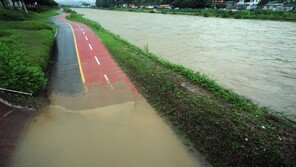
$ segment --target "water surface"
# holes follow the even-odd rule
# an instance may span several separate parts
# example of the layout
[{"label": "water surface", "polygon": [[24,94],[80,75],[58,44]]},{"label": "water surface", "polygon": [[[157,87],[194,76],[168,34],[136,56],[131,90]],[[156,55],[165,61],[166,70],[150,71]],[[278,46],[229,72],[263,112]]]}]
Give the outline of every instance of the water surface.
[{"label": "water surface", "polygon": [[[36,118],[29,128],[24,138],[20,144],[13,158],[12,166],[19,167],[31,167],[35,166],[50,167],[80,167],[84,166],[91,167],[178,167],[194,167],[203,166],[195,156],[186,149],[167,124],[162,120],[145,100],[141,98],[133,101],[127,100],[126,102],[88,109],[73,110],[62,105],[58,105],[66,101],[78,102],[72,97],[61,95],[53,95],[51,105],[44,109],[44,113]],[[84,97],[88,98],[86,94],[82,93],[74,96]]]}]

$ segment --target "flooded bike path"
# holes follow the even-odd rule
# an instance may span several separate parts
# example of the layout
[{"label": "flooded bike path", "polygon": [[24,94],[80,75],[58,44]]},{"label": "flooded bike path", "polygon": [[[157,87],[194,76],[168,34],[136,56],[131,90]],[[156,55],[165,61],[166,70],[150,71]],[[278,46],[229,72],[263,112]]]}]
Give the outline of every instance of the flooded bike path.
[{"label": "flooded bike path", "polygon": [[[148,166],[161,167],[171,167],[178,166],[187,167],[208,165],[204,160],[196,158],[192,153],[190,153],[170,128],[157,114],[154,110],[138,92],[133,85],[113,60],[109,54],[94,36],[96,35],[84,25],[71,22],[64,23],[60,19],[59,30],[57,36],[57,60],[54,64],[49,94],[50,94],[51,104],[45,108],[43,113],[37,117],[31,124],[23,139],[19,145],[12,161],[12,166],[20,166],[24,167],[40,166],[51,167],[68,166],[133,167],[144,167]],[[79,59],[77,59],[73,40],[72,29],[75,37],[77,42],[77,48]],[[86,41],[95,43],[88,43],[82,42],[83,36],[79,37],[79,33],[85,34],[83,32],[88,35]],[[66,48],[68,51],[61,51]],[[89,44],[93,45],[91,47],[87,46]],[[91,56],[86,54],[91,52]]]}]

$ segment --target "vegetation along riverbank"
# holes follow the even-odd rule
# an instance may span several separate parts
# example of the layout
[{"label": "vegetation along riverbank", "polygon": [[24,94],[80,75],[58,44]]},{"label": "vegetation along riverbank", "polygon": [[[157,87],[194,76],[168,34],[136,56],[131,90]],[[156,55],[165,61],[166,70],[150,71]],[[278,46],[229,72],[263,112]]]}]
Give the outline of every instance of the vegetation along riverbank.
[{"label": "vegetation along riverbank", "polygon": [[184,143],[188,144],[191,148],[199,151],[209,162],[215,166],[295,166],[296,158],[294,154],[296,151],[296,125],[295,121],[289,120],[279,115],[271,114],[268,109],[257,106],[247,99],[221,87],[214,81],[204,75],[186,68],[182,66],[170,63],[160,58],[153,54],[138,48],[127,41],[100,26],[98,23],[87,19],[73,11],[68,9],[64,11],[71,13],[68,19],[86,24],[98,35],[115,60],[133,81],[139,90],[149,102],[168,122],[184,139]]},{"label": "vegetation along riverbank", "polygon": [[268,20],[289,21],[296,21],[296,11],[283,12],[283,11],[260,10],[256,11],[240,10],[236,11],[224,10],[215,10],[210,8],[206,9],[192,9],[188,8],[174,9],[164,9],[166,8],[161,9],[133,8],[122,8],[110,7],[108,8],[100,8],[98,9],[109,10],[123,11],[130,12],[138,12],[153,13],[168,14],[189,15],[199,16],[210,17],[231,18],[240,19],[251,19]]},{"label": "vegetation along riverbank", "polygon": [[28,15],[19,9],[8,9],[0,8],[0,87],[10,89],[33,93],[35,94],[44,89],[47,83],[47,77],[46,75],[52,49],[54,44],[55,34],[57,26],[49,22],[50,17],[57,14],[57,10],[43,7],[44,10],[37,12],[30,11]]}]

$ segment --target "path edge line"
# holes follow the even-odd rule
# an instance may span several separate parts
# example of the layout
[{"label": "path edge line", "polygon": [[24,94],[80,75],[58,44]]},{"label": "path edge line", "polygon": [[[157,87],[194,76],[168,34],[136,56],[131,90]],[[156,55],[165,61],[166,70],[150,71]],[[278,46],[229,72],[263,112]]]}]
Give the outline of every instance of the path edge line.
[{"label": "path edge line", "polygon": [[79,68],[81,76],[81,77],[83,84],[85,84],[85,80],[84,75],[82,69],[80,58],[80,56],[78,50],[76,39],[76,38],[73,27],[72,27],[70,23],[68,23],[71,28],[73,34],[74,42],[76,53],[76,55],[78,60]]}]

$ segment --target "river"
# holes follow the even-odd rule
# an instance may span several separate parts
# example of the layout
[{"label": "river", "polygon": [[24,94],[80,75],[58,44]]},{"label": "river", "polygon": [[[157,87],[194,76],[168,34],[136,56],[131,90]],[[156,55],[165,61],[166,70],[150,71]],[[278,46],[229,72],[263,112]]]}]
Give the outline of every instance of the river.
[{"label": "river", "polygon": [[275,110],[282,112],[287,115],[295,115],[296,101],[296,24],[291,22],[268,21],[256,20],[244,20],[217,18],[210,18],[194,16],[141,13],[112,11],[92,9],[74,8],[78,12],[84,14],[86,18],[99,22],[102,26],[127,40],[141,48],[148,47],[149,51],[158,55],[174,63],[183,65],[194,70],[207,74],[221,85],[235,92],[248,98],[262,106],[267,106]]}]

